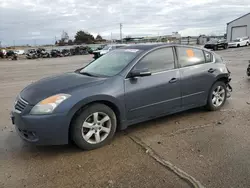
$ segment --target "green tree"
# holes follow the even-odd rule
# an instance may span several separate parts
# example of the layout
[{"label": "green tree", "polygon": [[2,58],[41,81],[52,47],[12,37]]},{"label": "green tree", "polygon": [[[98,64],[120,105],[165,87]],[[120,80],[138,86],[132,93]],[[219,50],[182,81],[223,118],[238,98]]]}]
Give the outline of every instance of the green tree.
[{"label": "green tree", "polygon": [[98,34],[96,37],[97,42],[98,41],[102,41],[104,39],[101,37],[102,36]]},{"label": "green tree", "polygon": [[95,37],[87,32],[85,32],[81,30],[77,32],[75,36],[75,41],[73,41],[77,44],[85,43],[88,44],[93,43],[95,39],[93,38]]},{"label": "green tree", "polygon": [[68,45],[73,45],[74,44],[72,40],[70,40],[72,39],[68,40]]},{"label": "green tree", "polygon": [[132,39],[132,37],[130,36],[126,36],[124,40],[127,42],[131,41]]}]

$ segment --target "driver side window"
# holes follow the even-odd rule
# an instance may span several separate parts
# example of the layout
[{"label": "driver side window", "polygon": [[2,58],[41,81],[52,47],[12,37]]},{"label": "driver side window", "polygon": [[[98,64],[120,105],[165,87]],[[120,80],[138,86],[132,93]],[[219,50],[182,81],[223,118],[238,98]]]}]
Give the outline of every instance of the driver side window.
[{"label": "driver side window", "polygon": [[175,68],[174,63],[174,58],[173,51],[172,47],[167,47],[169,48],[164,48],[158,49],[152,52],[151,52],[144,57],[135,65],[134,70],[137,70],[148,69],[149,72],[153,73],[160,72],[173,69]]}]

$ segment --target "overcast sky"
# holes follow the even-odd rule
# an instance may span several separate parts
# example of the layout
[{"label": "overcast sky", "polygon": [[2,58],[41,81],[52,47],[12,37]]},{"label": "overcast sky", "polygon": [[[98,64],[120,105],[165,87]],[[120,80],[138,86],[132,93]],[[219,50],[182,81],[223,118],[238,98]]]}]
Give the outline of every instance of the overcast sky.
[{"label": "overcast sky", "polygon": [[14,40],[16,45],[25,44],[32,44],[36,41],[37,44],[52,44],[55,40],[55,36],[59,39],[63,30],[67,31],[69,35],[73,40],[76,31],[82,29],[96,35],[97,33],[101,34],[104,38],[109,39],[112,31],[113,38],[119,38],[119,23],[123,23],[123,35],[140,36],[153,36],[170,34],[176,30],[183,36],[205,34],[223,34],[226,30],[226,23],[249,12],[250,8],[249,0],[160,0],[0,0],[0,41],[2,41],[2,45],[12,45]]}]

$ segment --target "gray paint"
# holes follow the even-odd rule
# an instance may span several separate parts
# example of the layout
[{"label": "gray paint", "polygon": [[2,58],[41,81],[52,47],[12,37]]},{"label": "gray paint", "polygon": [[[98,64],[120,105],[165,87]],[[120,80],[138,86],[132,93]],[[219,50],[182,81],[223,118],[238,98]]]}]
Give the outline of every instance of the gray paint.
[{"label": "gray paint", "polygon": [[[232,33],[234,28],[239,27],[246,26],[247,28],[247,36],[250,36],[250,13],[249,13],[245,15],[228,23],[227,26],[227,41],[232,41]],[[240,36],[243,37],[245,36]]]},{"label": "gray paint", "polygon": [[[113,77],[103,78],[90,77],[76,73],[68,73],[53,77],[41,80],[25,88],[19,95],[29,103],[22,113],[11,112],[15,119],[15,125],[21,129],[35,132],[40,139],[35,144],[64,144],[68,143],[68,138],[70,123],[75,113],[81,108],[93,102],[97,102],[104,101],[112,105],[117,110],[116,112],[119,116],[119,125],[121,129],[125,129],[129,125],[192,108],[202,106],[206,104],[209,91],[215,81],[220,78],[229,76],[225,64],[219,60],[218,56],[212,52],[217,62],[209,63],[181,68],[178,62],[178,57],[174,49],[175,63],[175,69],[167,71],[158,72],[146,77],[127,78],[128,73],[132,70],[135,64],[146,54],[157,49],[172,46],[170,45],[155,45],[147,49],[136,58],[119,74]],[[72,96],[59,105],[51,115],[30,115],[29,113],[35,103],[47,97],[57,93],[66,93]],[[216,71],[209,73],[208,70],[212,68]]]}]

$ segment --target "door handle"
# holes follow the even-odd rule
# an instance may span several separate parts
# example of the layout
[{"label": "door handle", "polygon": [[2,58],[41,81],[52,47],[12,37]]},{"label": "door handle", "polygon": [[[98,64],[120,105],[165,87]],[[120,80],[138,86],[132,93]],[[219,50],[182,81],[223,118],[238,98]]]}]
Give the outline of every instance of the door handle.
[{"label": "door handle", "polygon": [[177,78],[172,78],[169,82],[169,83],[173,83],[177,82]]},{"label": "door handle", "polygon": [[211,68],[207,71],[210,73],[212,73],[216,71],[216,69]]}]

